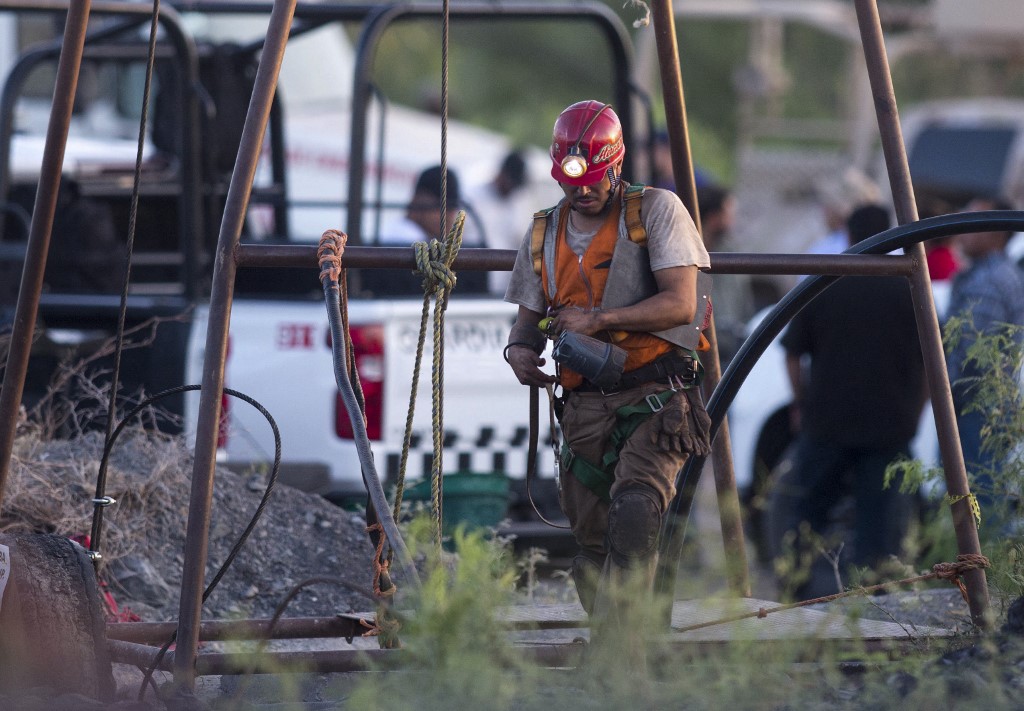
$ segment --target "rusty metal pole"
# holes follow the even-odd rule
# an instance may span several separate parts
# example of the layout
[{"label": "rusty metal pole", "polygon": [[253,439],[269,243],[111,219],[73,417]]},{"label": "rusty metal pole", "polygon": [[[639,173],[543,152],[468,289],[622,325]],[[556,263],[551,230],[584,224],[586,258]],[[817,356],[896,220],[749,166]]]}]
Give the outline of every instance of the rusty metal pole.
[{"label": "rusty metal pole", "polygon": [[0,504],[8,477],[24,383],[28,365],[49,247],[67,140],[74,104],[91,5],[90,0],[82,0],[69,4],[42,161],[12,333],[9,353],[0,394]]},{"label": "rusty metal pole", "polygon": [[[701,227],[690,147],[673,9],[671,0],[655,0],[652,5],[656,43],[676,191],[692,216],[700,231]],[[723,420],[712,449],[712,460],[727,567],[727,574],[730,588],[741,596],[749,597],[751,593],[745,543],[731,452],[731,443],[727,421]],[[704,392],[712,392],[721,378],[721,368],[713,314],[706,334],[711,346],[704,358]]]},{"label": "rusty metal pole", "polygon": [[275,0],[244,126],[238,153],[228,190],[215,258],[196,439],[182,581],[176,654],[174,658],[174,682],[180,688],[194,689],[204,581],[208,550],[217,436],[226,357],[230,315],[236,271],[235,255],[244,221],[259,157],[297,0]]},{"label": "rusty metal pole", "polygon": [[[979,537],[968,499],[970,493],[942,345],[941,333],[937,318],[923,244],[917,243],[906,252],[918,263],[910,278],[918,328],[948,493],[955,501],[951,507],[959,554],[981,554]],[[888,174],[898,223],[904,224],[918,220],[916,205],[876,0],[854,0]],[[984,569],[972,569],[963,574],[972,621],[981,628],[989,628],[993,622],[988,617],[989,597]]]}]

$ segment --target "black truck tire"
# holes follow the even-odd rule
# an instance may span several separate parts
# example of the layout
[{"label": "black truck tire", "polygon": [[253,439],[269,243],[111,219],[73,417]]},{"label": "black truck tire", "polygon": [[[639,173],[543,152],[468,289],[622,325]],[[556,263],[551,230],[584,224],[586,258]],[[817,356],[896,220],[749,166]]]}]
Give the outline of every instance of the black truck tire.
[{"label": "black truck tire", "polygon": [[99,586],[92,563],[84,549],[67,538],[49,534],[0,534],[0,544],[9,547],[9,577],[0,607],[0,694],[44,688],[53,693],[76,693],[105,702],[113,701],[116,690],[106,640],[105,620]]}]

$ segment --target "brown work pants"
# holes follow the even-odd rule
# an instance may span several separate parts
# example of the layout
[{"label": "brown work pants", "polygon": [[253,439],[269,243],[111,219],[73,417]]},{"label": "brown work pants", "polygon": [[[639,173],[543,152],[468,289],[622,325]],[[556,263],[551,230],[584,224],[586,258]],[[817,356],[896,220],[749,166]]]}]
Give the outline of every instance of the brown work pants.
[{"label": "brown work pants", "polygon": [[[615,410],[642,402],[646,396],[663,392],[667,387],[665,383],[654,382],[609,395],[598,392],[582,392],[571,391],[567,394],[561,425],[564,440],[573,452],[593,464],[600,466],[616,424]],[[662,428],[662,412],[655,412],[636,430],[623,447],[614,473],[615,479],[610,492],[612,499],[620,490],[635,484],[644,484],[659,493],[663,516],[675,494],[675,478],[689,455],[682,451],[668,451],[657,446],[656,439]],[[604,559],[608,552],[606,539],[609,505],[584,485],[568,470],[561,473],[561,506],[569,521],[575,539],[592,560]]]}]

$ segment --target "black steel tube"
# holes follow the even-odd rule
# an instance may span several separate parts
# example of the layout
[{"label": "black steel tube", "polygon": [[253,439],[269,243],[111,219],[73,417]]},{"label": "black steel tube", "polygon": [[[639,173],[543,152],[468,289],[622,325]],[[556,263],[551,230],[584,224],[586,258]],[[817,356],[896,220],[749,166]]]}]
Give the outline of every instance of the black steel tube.
[{"label": "black steel tube", "polygon": [[[657,51],[676,192],[689,211],[698,229],[702,232],[690,144],[673,9],[671,0],[653,0],[652,6]],[[727,579],[732,590],[742,596],[750,596],[749,574],[739,500],[735,480],[728,425],[724,423],[719,436],[713,444],[712,460],[726,559]],[[714,314],[705,332],[711,347],[703,358],[705,371],[703,387],[705,391],[712,391],[719,382],[721,371]],[[663,559],[657,586],[662,592],[669,587],[663,577],[671,578],[673,590],[677,561]],[[666,538],[676,535],[674,528],[677,520],[668,516],[663,534]]]},{"label": "black steel tube", "polygon": [[204,576],[206,567],[217,436],[235,273],[234,255],[243,226],[263,139],[265,133],[296,2],[292,0],[278,0],[274,5],[267,32],[267,40],[260,61],[227,196],[215,258],[197,430],[182,583],[174,683],[184,688],[193,689]]},{"label": "black steel tube", "polygon": [[[959,554],[981,554],[980,543],[968,496],[970,492],[943,350],[941,333],[936,314],[923,245],[918,243],[908,249],[909,255],[919,261],[920,266],[911,277],[912,295],[916,311],[918,330],[948,493],[956,499],[951,510]],[[901,129],[876,0],[854,0],[884,155],[898,221],[903,224],[915,221],[918,217],[911,176]],[[984,570],[976,567],[963,575],[972,621],[981,629],[989,628],[993,622],[988,618],[989,594]]]},{"label": "black steel tube", "polygon": [[90,11],[90,0],[71,4],[66,17],[62,49],[57,71],[53,101],[46,134],[40,176],[35,199],[26,254],[2,387],[0,391],[0,503],[2,503],[16,431],[17,417],[23,392],[44,276],[62,171],[63,161],[73,108]]}]

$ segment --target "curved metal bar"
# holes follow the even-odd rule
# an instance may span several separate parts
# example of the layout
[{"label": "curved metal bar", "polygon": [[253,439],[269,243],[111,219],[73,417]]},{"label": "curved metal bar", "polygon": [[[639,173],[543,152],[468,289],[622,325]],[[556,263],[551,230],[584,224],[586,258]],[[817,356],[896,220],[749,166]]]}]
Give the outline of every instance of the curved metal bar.
[{"label": "curved metal bar", "polygon": [[[772,342],[799,311],[840,277],[832,275],[809,276],[784,296],[767,315],[744,342],[726,370],[708,402],[707,411],[711,419],[711,438],[715,437],[738,391],[756,362]],[[850,248],[843,254],[884,254],[933,239],[971,232],[1000,231],[1024,231],[1024,211],[981,211],[940,216],[892,228]],[[677,479],[677,494],[670,507],[663,532],[661,553],[664,563],[659,572],[658,592],[668,593],[674,590],[678,562],[682,548],[686,520],[706,457],[691,457]]]}]

